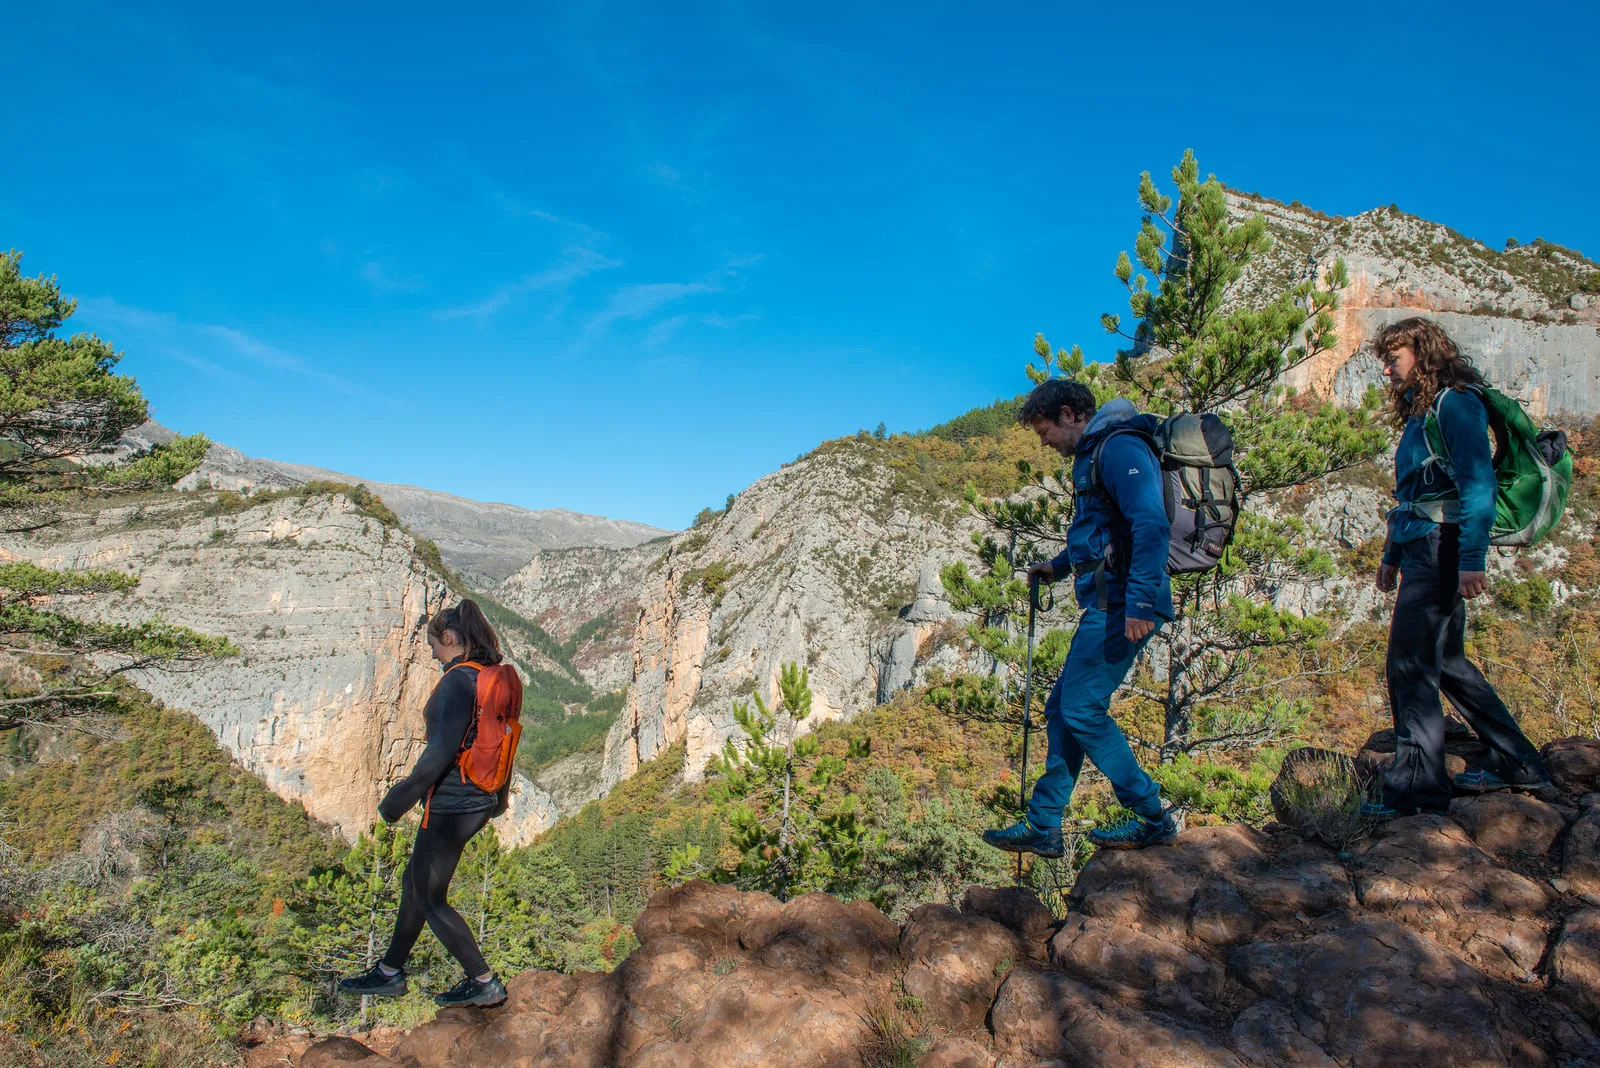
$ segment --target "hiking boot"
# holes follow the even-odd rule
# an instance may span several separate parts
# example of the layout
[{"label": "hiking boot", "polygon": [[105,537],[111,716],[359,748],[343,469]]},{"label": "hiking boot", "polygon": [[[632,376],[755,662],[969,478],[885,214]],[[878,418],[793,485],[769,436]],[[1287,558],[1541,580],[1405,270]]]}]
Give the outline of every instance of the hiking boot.
[{"label": "hiking boot", "polygon": [[1407,815],[1399,810],[1380,801],[1367,801],[1360,806],[1359,814],[1362,819],[1375,822],[1383,822]]},{"label": "hiking boot", "polygon": [[986,843],[996,848],[1013,853],[1030,852],[1045,858],[1061,858],[1064,854],[1064,846],[1060,828],[1038,828],[1025,817],[1013,825],[1005,829],[983,831],[982,838]]},{"label": "hiking boot", "polygon": [[407,993],[408,987],[405,971],[403,969],[391,974],[385,973],[379,965],[374,964],[368,971],[354,977],[341,979],[338,985],[341,992],[353,996],[401,997]]},{"label": "hiking boot", "polygon": [[1134,849],[1175,839],[1178,833],[1178,826],[1171,808],[1164,808],[1159,819],[1151,820],[1136,814],[1130,814],[1126,819],[1112,826],[1092,829],[1087,836],[1098,848],[1119,849]]},{"label": "hiking boot", "polygon": [[490,1007],[503,1003],[507,998],[507,991],[498,976],[492,976],[488,981],[481,981],[472,977],[467,977],[448,991],[434,995],[435,1002],[441,1006],[467,1006]]},{"label": "hiking boot", "polygon": [[1457,789],[1470,793],[1486,793],[1505,789],[1538,790],[1552,785],[1547,778],[1539,777],[1523,781],[1506,781],[1485,769],[1478,769],[1465,772],[1454,777],[1453,784]]}]

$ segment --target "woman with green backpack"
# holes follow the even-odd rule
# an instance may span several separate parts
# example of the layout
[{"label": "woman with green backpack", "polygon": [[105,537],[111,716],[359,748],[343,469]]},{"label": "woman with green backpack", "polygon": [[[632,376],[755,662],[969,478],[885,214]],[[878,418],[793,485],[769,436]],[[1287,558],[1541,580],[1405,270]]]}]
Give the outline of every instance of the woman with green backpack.
[{"label": "woman with green backpack", "polygon": [[[1508,422],[1515,423],[1517,460],[1532,469],[1535,504],[1539,504],[1539,466],[1525,442],[1532,427],[1515,403],[1490,388],[1437,323],[1412,317],[1385,327],[1373,345],[1390,383],[1389,408],[1401,436],[1396,453],[1396,506],[1389,514],[1387,540],[1375,583],[1381,592],[1399,591],[1391,626],[1386,672],[1396,736],[1395,760],[1381,777],[1381,794],[1362,808],[1373,819],[1447,810],[1453,788],[1474,793],[1511,787],[1534,788],[1548,783],[1545,765],[1491,685],[1464,654],[1465,603],[1487,589],[1486,560],[1493,532],[1524,545],[1544,532],[1506,531],[1508,506],[1497,480],[1491,426],[1505,443]],[[1482,767],[1447,777],[1442,691],[1490,751]]]}]

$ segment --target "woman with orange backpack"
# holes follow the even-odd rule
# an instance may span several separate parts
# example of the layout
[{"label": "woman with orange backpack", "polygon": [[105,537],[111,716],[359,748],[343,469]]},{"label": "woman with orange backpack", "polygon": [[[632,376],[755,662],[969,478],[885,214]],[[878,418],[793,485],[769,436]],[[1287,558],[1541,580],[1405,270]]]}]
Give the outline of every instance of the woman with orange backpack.
[{"label": "woman with orange backpack", "polygon": [[[465,600],[438,613],[428,622],[427,635],[432,654],[444,671],[425,708],[426,747],[408,776],[389,790],[377,809],[385,821],[393,824],[420,802],[424,807],[423,821],[402,879],[402,895],[395,930],[383,959],[362,975],[340,980],[340,988],[350,995],[401,996],[407,992],[405,963],[425,923],[465,971],[465,979],[451,990],[434,996],[439,1005],[493,1006],[506,1000],[506,988],[486,963],[468,925],[446,899],[449,884],[468,841],[508,805],[509,755],[515,748],[522,687],[513,666],[504,664],[497,637],[476,602]],[[477,775],[469,760],[481,740],[492,744],[502,767]],[[484,722],[486,702],[509,709],[509,727]]]}]

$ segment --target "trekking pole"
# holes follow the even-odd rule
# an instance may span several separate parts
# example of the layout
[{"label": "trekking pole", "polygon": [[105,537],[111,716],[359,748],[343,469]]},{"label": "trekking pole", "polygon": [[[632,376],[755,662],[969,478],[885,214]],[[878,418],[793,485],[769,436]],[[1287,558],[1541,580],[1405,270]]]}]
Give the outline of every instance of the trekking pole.
[{"label": "trekking pole", "polygon": [[[1029,763],[1029,747],[1031,728],[1031,682],[1035,644],[1035,621],[1040,599],[1040,580],[1035,576],[1030,576],[1028,622],[1027,626],[1024,698],[1022,710],[1023,731],[1022,736],[1021,768],[1019,778],[1019,808],[1021,816],[1026,817],[1028,802],[1027,774]],[[1022,856],[1019,852],[1017,856],[1017,884],[1021,886],[1022,870]]]}]

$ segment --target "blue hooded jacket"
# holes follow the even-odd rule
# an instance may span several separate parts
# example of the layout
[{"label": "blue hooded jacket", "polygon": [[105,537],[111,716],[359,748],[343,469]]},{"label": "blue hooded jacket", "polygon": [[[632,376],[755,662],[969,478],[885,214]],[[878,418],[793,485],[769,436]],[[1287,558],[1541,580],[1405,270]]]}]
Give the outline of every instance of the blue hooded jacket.
[{"label": "blue hooded jacket", "polygon": [[[1108,573],[1107,611],[1152,622],[1174,618],[1169,575],[1166,571],[1170,529],[1163,499],[1159,462],[1148,442],[1138,434],[1120,433],[1110,437],[1100,458],[1099,480],[1105,492],[1097,492],[1091,481],[1092,456],[1097,446],[1116,430],[1131,427],[1147,432],[1155,428],[1156,418],[1140,414],[1130,401],[1120,398],[1107,402],[1091,418],[1077,446],[1073,462],[1074,514],[1064,550],[1050,562],[1056,579],[1065,579],[1077,565],[1101,560],[1108,544],[1118,544],[1121,552],[1132,552],[1127,566]],[[1095,576],[1091,573],[1076,578],[1075,591],[1079,605],[1084,609],[1096,604]]]},{"label": "blue hooded jacket", "polygon": [[1401,503],[1389,513],[1388,535],[1382,562],[1397,566],[1403,544],[1429,535],[1438,524],[1410,509],[1414,502],[1442,498],[1459,500],[1459,571],[1484,571],[1490,534],[1495,515],[1496,479],[1494,472],[1487,411],[1479,396],[1471,392],[1451,389],[1438,401],[1438,425],[1455,473],[1454,480],[1440,465],[1430,465],[1423,415],[1408,419],[1396,450],[1396,499]]}]

